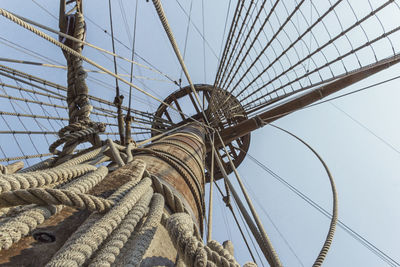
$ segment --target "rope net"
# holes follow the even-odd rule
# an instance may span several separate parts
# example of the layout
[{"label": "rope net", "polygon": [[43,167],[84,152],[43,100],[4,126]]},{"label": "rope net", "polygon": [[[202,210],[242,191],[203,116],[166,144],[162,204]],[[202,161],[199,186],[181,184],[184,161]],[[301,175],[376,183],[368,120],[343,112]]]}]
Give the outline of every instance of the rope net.
[{"label": "rope net", "polygon": [[304,0],[296,1],[278,1],[238,1],[236,9],[218,69],[214,84],[226,90],[238,98],[248,114],[267,108],[270,104],[287,98],[305,90],[310,90],[374,64],[384,59],[398,56],[400,50],[399,41],[400,37],[398,21],[392,19],[400,15],[399,5],[394,1],[366,1],[361,9],[355,2],[342,0],[313,2]]}]

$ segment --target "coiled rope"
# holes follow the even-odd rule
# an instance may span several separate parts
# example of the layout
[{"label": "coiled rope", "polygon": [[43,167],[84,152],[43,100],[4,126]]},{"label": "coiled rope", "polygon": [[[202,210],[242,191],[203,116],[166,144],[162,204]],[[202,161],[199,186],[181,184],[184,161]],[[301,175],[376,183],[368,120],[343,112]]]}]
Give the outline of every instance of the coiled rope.
[{"label": "coiled rope", "polygon": [[121,252],[121,250],[125,245],[129,238],[135,230],[136,226],[141,218],[147,213],[149,209],[149,205],[152,197],[152,191],[150,190],[145,193],[135,206],[127,215],[118,227],[111,236],[109,236],[92,258],[93,259],[88,266],[109,266],[114,263],[117,257]]},{"label": "coiled rope", "polygon": [[[142,160],[135,160],[129,164],[135,167],[133,171],[122,173],[130,177],[129,181],[117,189],[109,198],[105,199],[87,194],[93,187],[103,180],[107,173],[107,168],[103,166],[98,168],[84,163],[100,156],[112,146],[108,145],[85,151],[56,167],[46,170],[9,175],[2,175],[2,177],[14,177],[17,183],[13,183],[10,189],[6,186],[0,196],[0,206],[5,206],[13,204],[29,205],[34,203],[46,206],[27,206],[21,209],[19,215],[0,226],[0,239],[2,243],[1,249],[8,249],[13,244],[31,232],[46,219],[62,209],[62,205],[68,205],[95,212],[77,229],[48,263],[47,266],[111,266],[121,254],[125,255],[123,261],[129,266],[137,266],[142,260],[153,239],[160,221],[167,227],[172,239],[188,266],[239,266],[232,256],[219,243],[212,241],[206,247],[202,242],[199,232],[184,202],[171,187],[156,176],[149,177],[149,173],[145,171],[146,165]],[[172,212],[177,212],[179,218],[183,216],[184,220],[180,219],[174,223],[174,216],[163,215],[164,205],[164,199]],[[66,181],[60,189],[46,188],[36,188],[40,186],[56,186]],[[134,244],[134,250],[127,253],[121,253],[124,249],[131,248],[128,243]],[[121,153],[127,149],[115,144],[116,152]],[[137,229],[138,222],[148,215],[141,227]],[[183,228],[191,229],[183,234],[176,229]],[[99,213],[110,209],[105,213]],[[129,159],[125,158],[126,164]]]},{"label": "coiled rope", "polygon": [[15,190],[33,188],[37,187],[41,187],[59,182],[67,181],[82,175],[88,172],[96,169],[96,167],[91,165],[84,165],[86,164],[65,168],[54,168],[46,170],[36,172],[32,172],[23,174],[18,174],[0,175],[0,193],[3,193]]},{"label": "coiled rope", "polygon": [[180,256],[184,261],[186,265],[198,267],[199,266],[224,266],[235,267],[240,266],[228,251],[223,248],[218,242],[214,241],[210,242],[212,244],[206,246],[193,235],[193,221],[188,214],[182,213],[177,213],[172,215],[168,218],[164,218],[162,221],[163,225],[167,228],[169,234],[174,244],[178,251]]},{"label": "coiled rope", "polygon": [[[29,234],[47,219],[62,209],[62,206],[35,206],[27,209],[23,210],[4,223],[0,225],[0,250],[10,248],[12,244],[19,241],[23,237]],[[78,193],[86,193],[105,178],[108,172],[107,168],[101,165],[98,169],[83,176],[78,179],[71,182],[62,188]]]}]

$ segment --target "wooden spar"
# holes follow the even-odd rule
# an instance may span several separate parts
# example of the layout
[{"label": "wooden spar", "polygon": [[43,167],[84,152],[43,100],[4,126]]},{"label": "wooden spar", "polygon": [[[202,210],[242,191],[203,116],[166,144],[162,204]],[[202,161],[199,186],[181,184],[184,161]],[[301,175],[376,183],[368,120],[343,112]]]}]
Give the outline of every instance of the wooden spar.
[{"label": "wooden spar", "polygon": [[[236,125],[223,129],[220,133],[225,145],[240,137],[244,136],[257,129],[262,127],[266,124],[270,123],[289,114],[317,101],[322,99],[327,96],[337,92],[349,86],[400,62],[400,54],[393,57],[379,61],[375,64],[364,67],[357,71],[351,72],[345,76],[327,84],[319,87],[304,94],[266,111],[256,116],[243,121]],[[221,143],[218,138],[216,142],[216,147],[222,147]],[[211,151],[211,147],[207,146],[207,151]]]},{"label": "wooden spar", "polygon": [[[147,164],[147,169],[150,173],[155,175],[162,179],[176,194],[180,196],[201,233],[203,232],[204,211],[205,207],[204,200],[205,181],[204,168],[205,153],[204,134],[203,129],[192,124],[190,126],[186,126],[174,133],[151,144],[147,147],[155,151],[163,151],[179,160],[182,164],[182,173],[163,159],[153,154],[139,154],[133,158],[144,160]],[[144,256],[141,266],[181,266],[178,262],[177,253],[165,228],[160,224],[149,248]],[[172,207],[168,206],[168,197],[164,195],[166,203],[165,211],[171,214]],[[200,185],[197,188],[195,184]]]},{"label": "wooden spar", "polygon": [[[205,152],[204,133],[201,127],[192,124],[183,127],[176,131],[146,146],[144,150],[138,149],[133,151],[134,160],[140,159],[146,162],[146,169],[151,175],[155,175],[165,184],[169,186],[173,193],[179,196],[196,224],[198,229],[202,232],[204,209],[204,200],[203,202],[205,184],[204,169]],[[54,215],[32,232],[37,234],[34,238],[32,233],[13,245],[10,249],[0,251],[0,263],[9,266],[44,266],[86,219],[90,213],[86,211],[78,211],[67,206],[60,212]],[[146,266],[162,265],[173,266],[177,260],[177,253],[167,232],[163,226],[159,225],[153,240],[146,252],[143,259],[142,264]],[[129,173],[134,171],[132,164],[129,163],[111,173],[89,193],[98,196],[107,197],[129,179]],[[170,213],[174,208],[168,200],[168,196],[164,195],[165,203],[164,211]],[[167,161],[165,157],[150,153],[148,150],[159,152],[173,161]],[[153,188],[158,191],[153,182]]]}]

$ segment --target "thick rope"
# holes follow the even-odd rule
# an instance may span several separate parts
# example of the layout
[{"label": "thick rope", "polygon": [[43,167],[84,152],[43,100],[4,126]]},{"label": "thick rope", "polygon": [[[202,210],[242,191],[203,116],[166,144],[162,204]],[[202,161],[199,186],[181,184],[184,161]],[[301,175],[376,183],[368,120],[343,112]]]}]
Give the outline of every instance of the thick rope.
[{"label": "thick rope", "polygon": [[171,210],[172,212],[177,213],[184,212],[189,214],[189,213],[185,205],[182,201],[181,197],[180,197],[172,191],[170,187],[166,184],[161,182],[161,180],[157,177],[153,175],[150,177],[152,178],[153,186],[155,190],[155,192],[159,193],[164,196],[167,205]]},{"label": "thick rope", "polygon": [[248,262],[244,264],[243,267],[258,267],[256,266],[258,265],[253,262]]},{"label": "thick rope", "polygon": [[[201,186],[198,182],[195,176],[190,176],[191,171],[187,171],[187,166],[183,164],[178,160],[171,157],[162,152],[151,149],[145,148],[138,148],[134,150],[137,152],[142,152],[148,155],[153,155],[158,158],[166,162],[180,174],[189,188],[192,194],[196,199],[196,203],[197,211],[200,217],[200,229],[204,228],[203,227],[203,218],[202,220],[204,206],[199,203],[204,203],[204,199],[202,193]],[[186,169],[182,168],[186,166]],[[187,176],[186,172],[189,174]]]},{"label": "thick rope", "polygon": [[127,156],[126,163],[128,163],[132,161],[133,159],[132,151],[136,146],[136,145],[132,139],[132,142],[128,143],[128,144],[126,148],[126,152]]},{"label": "thick rope", "polygon": [[109,138],[107,139],[107,143],[110,148],[113,158],[114,162],[116,162],[120,168],[121,167],[125,165],[125,164],[121,157],[121,156],[117,148],[116,147],[115,143]]},{"label": "thick rope", "polygon": [[133,207],[144,193],[150,189],[151,181],[149,178],[145,178],[141,181],[107,213],[102,217],[94,222],[88,229],[77,238],[73,235],[70,239],[74,242],[67,240],[63,247],[57,252],[46,266],[80,266],[84,264],[99,247],[102,243],[122,221],[122,220]]},{"label": "thick rope", "polygon": [[211,241],[207,243],[207,247],[214,251],[219,255],[222,256],[232,264],[236,264],[237,266],[237,263],[232,254],[219,243],[217,241],[213,240],[211,240]]},{"label": "thick rope", "polygon": [[0,163],[0,175],[1,173],[1,168],[5,167],[2,174],[12,174],[18,172],[24,167],[24,163],[21,161],[16,161],[16,162],[6,165],[1,165]]},{"label": "thick rope", "polygon": [[[63,208],[60,206],[35,206],[19,213],[4,223],[0,225],[0,250],[10,248],[12,244],[19,241],[23,237],[27,235],[35,229],[42,223],[57,212]],[[70,183],[64,186],[64,189],[79,193],[85,193],[92,189],[97,184],[104,179],[108,172],[107,167],[101,166],[96,171],[89,173]]]},{"label": "thick rope", "polygon": [[165,222],[165,226],[179,254],[179,257],[184,260],[185,264],[188,266],[196,266],[194,267],[203,266],[217,266],[213,263],[207,261],[207,254],[204,248],[202,243],[197,240],[193,235],[193,222],[191,218],[186,214],[182,213],[176,213],[168,218]]},{"label": "thick rope", "polygon": [[124,266],[134,267],[139,266],[147,249],[148,249],[153,239],[162,216],[164,207],[164,198],[162,195],[155,193],[153,197],[152,201],[150,205],[149,213],[146,220],[143,225],[138,232],[134,233],[132,242],[135,249],[129,253],[125,254],[125,259]]},{"label": "thick rope", "polygon": [[[83,126],[81,130],[65,134],[59,139],[50,145],[49,150],[51,153],[62,156],[65,155],[70,154],[74,151],[75,147],[79,144],[90,140],[92,144],[96,146],[100,146],[101,142],[97,134],[105,131],[105,125],[102,123],[90,123],[94,126]],[[55,149],[63,143],[65,143],[64,147],[62,152]],[[96,136],[97,138],[93,137]]]},{"label": "thick rope", "polygon": [[321,266],[325,259],[331,245],[335,231],[338,218],[338,197],[336,188],[334,180],[327,165],[320,155],[306,142],[296,135],[286,130],[275,125],[270,124],[271,126],[280,130],[290,135],[295,138],[302,143],[309,149],[313,152],[313,153],[319,160],[323,166],[328,176],[330,182],[332,194],[333,201],[332,208],[332,216],[327,236],[319,254],[312,267],[317,267]]},{"label": "thick rope", "polygon": [[19,171],[24,167],[24,163],[22,161],[18,161],[7,165],[4,165],[0,164],[0,174],[11,174],[15,173]]},{"label": "thick rope", "polygon": [[93,211],[104,212],[110,209],[114,204],[114,202],[109,200],[98,197],[92,195],[72,192],[73,191],[62,189],[40,188],[28,188],[30,189],[17,190],[0,194],[0,207],[11,207],[21,205],[37,204],[38,205],[63,205],[73,207],[82,210],[86,209],[93,212]]},{"label": "thick rope", "polygon": [[14,190],[25,189],[45,186],[59,182],[66,181],[70,180],[74,178],[82,175],[90,171],[96,170],[96,167],[89,165],[78,165],[73,167],[63,168],[54,168],[46,170],[21,174],[0,175],[0,194]]},{"label": "thick rope", "polygon": [[24,169],[21,170],[17,173],[23,173],[36,171],[41,170],[47,168],[49,168],[51,165],[55,160],[55,158],[49,158],[45,160],[44,160],[33,165]]},{"label": "thick rope", "polygon": [[59,167],[66,167],[75,165],[80,164],[87,161],[91,160],[103,154],[107,149],[106,145],[102,147],[96,148],[76,157],[68,160],[56,166]]},{"label": "thick rope", "polygon": [[178,251],[180,256],[188,266],[223,266],[238,267],[239,265],[228,251],[224,249],[221,245],[217,245],[217,241],[212,241],[212,246],[206,246],[196,238],[193,235],[193,222],[189,215],[182,213],[176,213],[164,221],[165,226],[167,229],[174,244]]},{"label": "thick rope", "polygon": [[153,193],[150,189],[148,192],[146,192],[134,207],[127,215],[123,220],[116,230],[115,229],[110,237],[104,242],[99,250],[95,254],[89,264],[90,267],[99,266],[110,266],[115,262],[116,258],[119,254],[133,232],[140,219],[147,213],[148,209]]},{"label": "thick rope", "polygon": [[[174,213],[181,213],[183,212],[188,214],[194,218],[194,214],[186,207],[190,205],[187,203],[185,204],[183,200],[184,199],[183,197],[178,195],[178,192],[172,190],[170,186],[162,181],[161,179],[156,176],[152,175],[151,175],[154,191],[163,195],[165,200],[165,204],[169,207],[173,214]],[[201,239],[201,234],[197,225],[195,225],[195,234],[198,239]]]},{"label": "thick rope", "polygon": [[[136,164],[136,169],[131,176],[131,180],[126,183],[117,189],[108,199],[114,201],[119,201],[125,196],[137,185],[139,181],[142,176],[145,166],[145,162],[137,160],[132,164]],[[84,223],[79,226],[78,228],[65,243],[63,247],[68,247],[78,242],[80,237],[88,232],[89,229],[98,221],[103,217],[103,214],[93,213],[86,219]],[[60,266],[64,266],[62,260],[63,259],[59,259],[57,264]],[[75,261],[71,261],[73,262],[72,266],[77,266]],[[61,254],[63,248],[57,252]],[[54,258],[57,254],[52,257]],[[63,249],[66,250],[68,249]]]}]

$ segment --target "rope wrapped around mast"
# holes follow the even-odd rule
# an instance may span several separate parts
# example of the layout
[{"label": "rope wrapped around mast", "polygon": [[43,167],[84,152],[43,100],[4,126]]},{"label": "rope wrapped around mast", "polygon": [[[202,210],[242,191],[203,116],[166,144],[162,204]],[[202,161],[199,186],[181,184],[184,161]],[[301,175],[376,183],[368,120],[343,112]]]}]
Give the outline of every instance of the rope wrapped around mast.
[{"label": "rope wrapped around mast", "polygon": [[[146,163],[141,160],[133,160],[132,156],[126,156],[139,149],[130,144],[126,146],[114,144],[110,139],[107,144],[99,148],[91,148],[58,165],[54,168],[24,173],[3,175],[1,180],[11,182],[11,188],[4,187],[5,191],[0,194],[0,205],[14,202],[25,206],[14,209],[12,218],[3,218],[4,222],[0,228],[1,249],[8,249],[22,238],[34,232],[44,221],[62,210],[63,204],[94,211],[82,225],[76,230],[47,264],[47,266],[79,266],[83,265],[96,266],[109,266],[122,263],[135,266],[142,262],[160,224],[165,226],[170,225],[170,236],[175,247],[188,266],[238,266],[233,256],[216,241],[211,241],[208,245],[204,245],[198,230],[188,210],[187,205],[176,192],[160,179],[146,171]],[[98,184],[106,178],[107,168],[103,166],[97,168],[89,163],[111,152],[113,146],[112,162],[122,161],[128,168],[121,176],[127,176],[128,181],[116,188],[115,192],[107,199],[88,193]],[[104,209],[90,206],[90,200],[98,200],[107,205]],[[163,214],[165,204],[169,207],[168,211],[176,215]],[[186,232],[179,232],[182,227],[191,229]],[[71,199],[62,199],[66,195]],[[86,199],[79,201],[79,197]],[[18,184],[12,181],[20,181]],[[29,205],[35,203],[40,205]]]},{"label": "rope wrapped around mast", "polygon": [[[59,132],[59,139],[51,145],[49,149],[51,153],[59,155],[60,158],[65,155],[71,154],[78,144],[88,141],[95,146],[102,146],[98,133],[105,131],[105,124],[90,121],[90,114],[93,108],[89,101],[88,94],[89,90],[85,81],[87,74],[82,65],[83,59],[65,50],[62,50],[67,62],[68,81],[67,100],[69,115],[69,125],[63,128]],[[73,15],[65,15],[65,0],[62,0],[60,7],[60,31],[68,34],[72,33],[74,38],[83,41],[85,40],[86,27],[83,14],[82,15],[81,6],[77,4],[77,12]],[[83,43],[75,42],[65,38],[60,38],[61,42],[78,53],[82,54]],[[61,152],[55,149],[60,145],[66,143]]]}]

